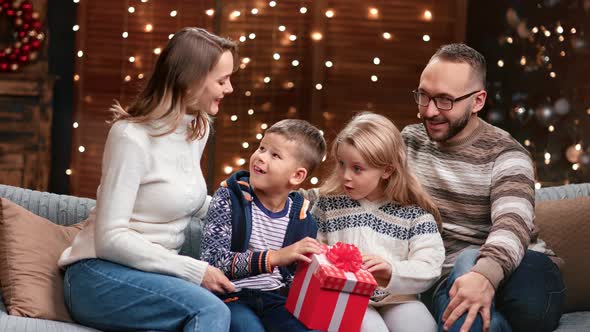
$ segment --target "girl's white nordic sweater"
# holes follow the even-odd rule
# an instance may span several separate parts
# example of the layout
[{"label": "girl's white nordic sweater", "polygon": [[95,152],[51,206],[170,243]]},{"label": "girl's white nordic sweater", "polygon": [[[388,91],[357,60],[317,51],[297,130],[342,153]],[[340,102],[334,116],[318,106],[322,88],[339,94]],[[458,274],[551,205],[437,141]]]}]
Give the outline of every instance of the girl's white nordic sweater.
[{"label": "girl's white nordic sweater", "polygon": [[416,300],[417,295],[429,289],[440,277],[445,251],[442,239],[433,216],[418,206],[404,206],[388,201],[373,202],[366,200],[355,201],[344,195],[335,195],[331,196],[320,196],[311,211],[318,223],[318,241],[332,246],[339,241],[356,245],[363,255],[373,255],[380,256],[392,266],[391,279],[386,287],[379,287],[372,298],[370,304],[375,306]]}]

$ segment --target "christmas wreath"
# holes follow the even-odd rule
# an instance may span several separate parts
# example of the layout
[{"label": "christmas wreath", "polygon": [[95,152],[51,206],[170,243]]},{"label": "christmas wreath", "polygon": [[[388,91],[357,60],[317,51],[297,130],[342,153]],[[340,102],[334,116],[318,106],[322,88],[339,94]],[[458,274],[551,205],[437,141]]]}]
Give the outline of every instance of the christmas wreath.
[{"label": "christmas wreath", "polygon": [[41,48],[45,36],[42,29],[43,27],[41,22],[39,13],[34,11],[32,3],[28,0],[22,1],[16,0],[0,0],[0,16],[5,16],[11,20],[13,29],[14,41],[11,45],[0,51],[0,71],[4,72],[9,71],[16,71],[22,66],[36,60],[38,56],[38,52]]}]

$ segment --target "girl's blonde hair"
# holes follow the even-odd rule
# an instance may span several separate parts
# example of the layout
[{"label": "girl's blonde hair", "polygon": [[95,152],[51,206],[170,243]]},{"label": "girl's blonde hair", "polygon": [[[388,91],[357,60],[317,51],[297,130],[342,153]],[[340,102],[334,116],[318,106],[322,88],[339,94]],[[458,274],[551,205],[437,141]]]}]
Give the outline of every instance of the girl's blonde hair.
[{"label": "girl's blonde hair", "polygon": [[211,121],[210,117],[205,110],[195,111],[191,109],[196,101],[195,92],[201,89],[209,73],[215,66],[224,52],[229,51],[233,55],[235,72],[237,65],[237,45],[233,42],[210,33],[200,28],[184,28],[176,33],[159,56],[151,76],[145,87],[128,109],[123,109],[117,101],[111,108],[114,115],[112,122],[123,120],[139,123],[146,123],[155,120],[162,120],[158,129],[164,129],[157,136],[166,135],[176,130],[185,114],[194,112],[197,120],[191,124],[187,134],[187,139],[192,140],[199,139],[204,136]]},{"label": "girl's blonde hair", "polygon": [[[413,173],[408,167],[406,153],[406,148],[400,132],[388,118],[374,113],[365,112],[355,116],[337,136],[332,144],[331,155],[338,168],[337,151],[340,144],[349,144],[359,151],[362,157],[371,167],[383,169],[389,167],[393,170],[392,175],[386,179],[382,179],[380,184],[387,199],[405,206],[410,205],[417,205],[432,214],[436,220],[440,232],[441,228],[441,217],[436,205],[422,187]],[[338,172],[332,172],[320,190],[321,195],[333,195],[344,194],[343,184]]]}]

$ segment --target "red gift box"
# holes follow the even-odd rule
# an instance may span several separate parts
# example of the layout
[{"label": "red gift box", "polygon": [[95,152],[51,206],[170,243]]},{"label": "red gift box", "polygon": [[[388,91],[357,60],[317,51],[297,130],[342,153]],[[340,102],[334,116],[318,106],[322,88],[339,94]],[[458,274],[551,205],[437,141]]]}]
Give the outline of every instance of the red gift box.
[{"label": "red gift box", "polygon": [[333,248],[324,247],[324,253],[311,255],[312,263],[300,263],[287,298],[286,308],[308,328],[326,331],[359,331],[370,297],[377,286],[375,279],[368,271],[361,269],[360,253],[357,248],[352,245],[337,243]]}]

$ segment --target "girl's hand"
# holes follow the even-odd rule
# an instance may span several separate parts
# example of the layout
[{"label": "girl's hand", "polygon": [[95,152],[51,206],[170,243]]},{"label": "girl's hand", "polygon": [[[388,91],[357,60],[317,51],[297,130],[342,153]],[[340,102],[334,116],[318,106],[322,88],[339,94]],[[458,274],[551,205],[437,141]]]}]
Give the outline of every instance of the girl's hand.
[{"label": "girl's hand", "polygon": [[392,268],[390,264],[382,258],[378,256],[368,255],[363,255],[363,263],[362,268],[365,269],[372,274],[376,281],[379,286],[384,287],[388,285],[391,278]]}]

